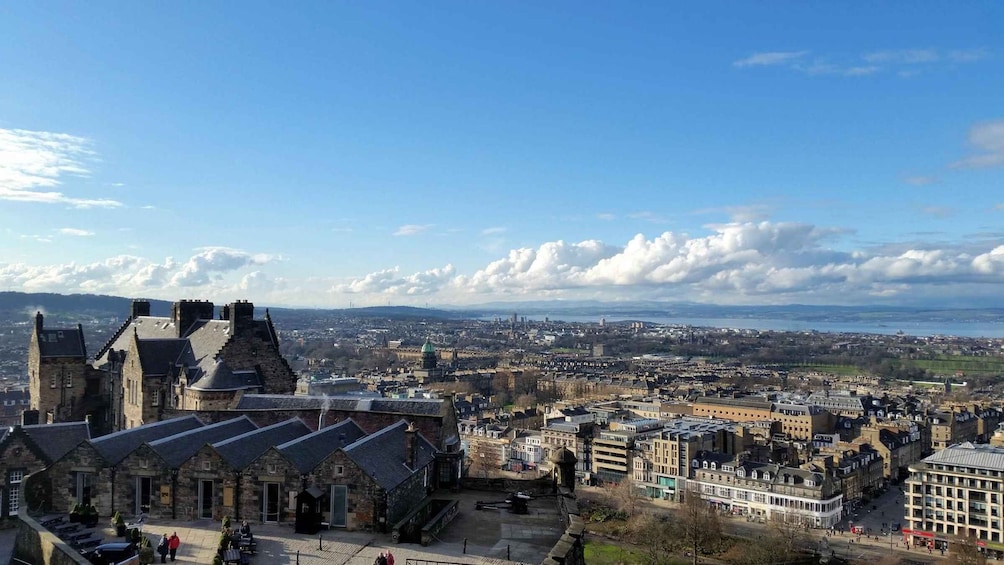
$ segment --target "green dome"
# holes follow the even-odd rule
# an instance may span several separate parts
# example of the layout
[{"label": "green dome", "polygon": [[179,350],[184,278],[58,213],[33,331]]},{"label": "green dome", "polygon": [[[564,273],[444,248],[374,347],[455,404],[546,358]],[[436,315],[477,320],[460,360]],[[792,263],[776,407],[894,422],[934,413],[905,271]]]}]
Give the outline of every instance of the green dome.
[{"label": "green dome", "polygon": [[435,350],[433,345],[431,342],[431,340],[427,340],[421,349],[421,353],[425,354],[428,353],[435,353]]}]

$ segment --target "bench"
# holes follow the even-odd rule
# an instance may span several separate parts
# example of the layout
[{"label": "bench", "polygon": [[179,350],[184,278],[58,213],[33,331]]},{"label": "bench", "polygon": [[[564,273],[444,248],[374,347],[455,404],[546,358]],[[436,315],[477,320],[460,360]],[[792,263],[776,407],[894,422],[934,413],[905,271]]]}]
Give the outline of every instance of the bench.
[{"label": "bench", "polygon": [[104,541],[103,538],[94,537],[75,541],[71,545],[77,549],[82,550],[98,546]]},{"label": "bench", "polygon": [[55,527],[51,530],[59,536],[63,536],[72,532],[74,532],[80,529],[80,523],[68,523],[70,524],[60,525]]},{"label": "bench", "polygon": [[90,536],[95,533],[95,529],[86,529],[88,530],[69,532],[63,539],[66,541],[72,542],[86,538]]},{"label": "bench", "polygon": [[247,553],[242,553],[239,549],[234,549],[229,549],[223,551],[223,561],[228,564],[243,565],[250,565],[250,559]]},{"label": "bench", "polygon": [[67,516],[50,516],[42,519],[38,522],[44,527],[50,529],[55,526],[60,525],[67,520]]},{"label": "bench", "polygon": [[253,539],[247,538],[242,538],[238,540],[238,548],[241,553],[255,554],[256,552],[257,543]]}]

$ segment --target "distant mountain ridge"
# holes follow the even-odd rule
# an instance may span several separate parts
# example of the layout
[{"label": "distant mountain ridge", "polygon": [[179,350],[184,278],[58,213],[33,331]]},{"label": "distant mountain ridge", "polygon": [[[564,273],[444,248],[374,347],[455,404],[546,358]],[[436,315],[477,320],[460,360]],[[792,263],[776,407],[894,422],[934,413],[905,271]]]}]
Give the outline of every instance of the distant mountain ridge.
[{"label": "distant mountain ridge", "polygon": [[[900,307],[894,306],[830,306],[810,305],[730,306],[682,302],[675,303],[648,301],[614,302],[588,301],[526,301],[512,303],[498,302],[469,306],[445,306],[435,309],[406,306],[380,306],[340,309],[269,307],[274,312],[322,313],[350,317],[420,318],[441,319],[508,317],[514,314],[538,317],[549,316],[559,320],[561,316],[594,317],[598,320],[601,316],[641,320],[676,318],[691,319],[713,318],[790,320],[804,322],[849,322],[892,323],[913,321],[934,322],[944,321],[963,322],[1004,322],[1004,308],[983,308],[977,309]],[[12,319],[27,317],[40,309],[45,313],[63,316],[86,316],[124,318],[130,311],[131,298],[104,295],[6,292],[0,292],[0,315]],[[151,300],[151,314],[158,316],[169,316],[171,301]],[[255,304],[259,308],[266,308],[266,304]]]}]

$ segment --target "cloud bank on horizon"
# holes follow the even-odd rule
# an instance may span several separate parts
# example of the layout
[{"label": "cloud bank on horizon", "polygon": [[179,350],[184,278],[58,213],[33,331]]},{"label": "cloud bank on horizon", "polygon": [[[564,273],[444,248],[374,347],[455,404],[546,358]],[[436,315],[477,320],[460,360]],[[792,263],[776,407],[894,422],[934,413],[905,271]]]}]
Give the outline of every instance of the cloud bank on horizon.
[{"label": "cloud bank on horizon", "polygon": [[762,221],[708,226],[709,233],[700,237],[668,231],[650,239],[640,233],[624,244],[614,245],[595,240],[576,242],[550,241],[531,248],[519,248],[473,272],[461,273],[451,264],[409,274],[394,266],[346,281],[318,278],[294,282],[268,273],[283,257],[219,247],[201,249],[182,262],[169,257],[159,262],[126,254],[91,264],[29,265],[21,263],[0,264],[0,286],[32,292],[81,292],[174,299],[182,295],[227,300],[237,294],[268,303],[295,306],[326,306],[351,300],[357,305],[394,303],[460,305],[510,299],[525,300],[534,298],[620,300],[630,299],[685,300],[723,304],[928,304],[942,296],[949,284],[957,291],[953,305],[999,303],[1004,296],[1004,245],[975,244],[963,246],[837,250],[846,230],[801,224]]}]

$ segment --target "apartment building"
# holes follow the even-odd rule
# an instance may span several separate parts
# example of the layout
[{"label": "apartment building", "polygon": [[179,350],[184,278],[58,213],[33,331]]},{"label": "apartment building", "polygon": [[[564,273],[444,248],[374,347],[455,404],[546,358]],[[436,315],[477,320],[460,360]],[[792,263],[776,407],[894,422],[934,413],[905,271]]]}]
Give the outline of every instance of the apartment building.
[{"label": "apartment building", "polygon": [[915,425],[909,428],[904,428],[900,423],[892,422],[882,422],[873,418],[870,423],[860,428],[860,434],[853,443],[869,445],[877,451],[882,458],[883,464],[883,473],[886,480],[895,481],[906,477],[909,473],[908,467],[922,458],[924,451],[924,445],[920,428]]},{"label": "apartment building", "polygon": [[823,469],[811,464],[804,468],[783,466],[771,463],[756,462],[719,453],[701,452],[691,460],[691,476],[687,484],[687,496],[697,495],[722,511],[759,520],[801,524],[810,527],[828,529],[840,523],[843,511],[843,495]]},{"label": "apartment building", "polygon": [[576,468],[576,476],[579,481],[587,481],[592,469],[592,444],[595,426],[589,423],[572,423],[565,421],[553,421],[541,429],[541,439],[546,458],[563,446],[574,454],[577,459]]},{"label": "apartment building", "polygon": [[592,443],[592,474],[590,478],[595,482],[601,483],[619,483],[631,475],[636,441],[659,434],[664,423],[656,419],[638,419],[620,422],[610,422],[610,430],[600,431]]},{"label": "apartment building", "polygon": [[650,497],[671,500],[681,500],[684,487],[690,471],[690,462],[697,453],[704,451],[717,451],[735,455],[744,449],[746,436],[741,433],[737,436],[737,430],[742,430],[734,422],[704,418],[684,417],[665,422],[659,433],[638,442],[632,466],[633,477],[639,488],[643,488]]},{"label": "apartment building", "polygon": [[1004,531],[1001,524],[1001,510],[1004,494],[1004,447],[966,442],[944,448],[910,467],[911,476],[906,482],[904,537],[906,541],[943,547],[957,537],[974,538],[980,547],[999,552],[1004,551]]},{"label": "apartment building", "polygon": [[693,416],[698,417],[708,417],[725,419],[738,422],[777,421],[781,426],[781,433],[793,439],[802,440],[811,440],[815,434],[831,432],[835,423],[834,415],[817,406],[786,403],[777,403],[758,397],[729,398],[725,397],[701,397],[693,403]]}]

